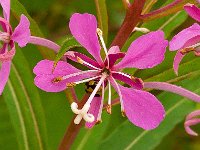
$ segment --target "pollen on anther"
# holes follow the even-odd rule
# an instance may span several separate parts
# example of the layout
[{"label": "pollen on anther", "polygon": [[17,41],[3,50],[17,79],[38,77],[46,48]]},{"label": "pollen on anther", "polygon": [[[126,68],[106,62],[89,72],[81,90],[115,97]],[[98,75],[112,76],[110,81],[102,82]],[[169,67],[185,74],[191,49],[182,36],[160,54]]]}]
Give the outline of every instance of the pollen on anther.
[{"label": "pollen on anther", "polygon": [[106,110],[108,114],[112,114],[112,109],[111,105],[107,105],[106,108]]},{"label": "pollen on anther", "polygon": [[69,88],[76,86],[76,83],[71,82],[73,83],[68,83],[65,85]]},{"label": "pollen on anther", "polygon": [[77,59],[78,63],[83,64],[85,62],[79,57],[77,57]]},{"label": "pollen on anther", "polygon": [[126,115],[125,111],[122,111],[121,113],[123,117],[126,117]]},{"label": "pollen on anther", "polygon": [[97,125],[103,122],[101,121],[103,120],[97,120],[95,125]]},{"label": "pollen on anther", "polygon": [[62,81],[62,77],[57,77],[53,79],[52,82],[55,83],[60,83],[58,82]]},{"label": "pollen on anther", "polygon": [[193,47],[189,47],[187,48],[181,49],[180,52],[183,56],[184,55],[192,51],[195,51],[195,48]]}]

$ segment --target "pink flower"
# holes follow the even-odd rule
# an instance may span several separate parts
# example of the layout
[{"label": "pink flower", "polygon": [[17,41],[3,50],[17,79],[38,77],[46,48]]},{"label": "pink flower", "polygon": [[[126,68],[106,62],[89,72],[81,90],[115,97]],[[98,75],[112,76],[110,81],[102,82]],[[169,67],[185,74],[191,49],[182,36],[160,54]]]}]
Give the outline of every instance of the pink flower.
[{"label": "pink flower", "polygon": [[[191,26],[190,27],[183,30],[173,37],[169,44],[170,46],[170,50],[173,51],[178,51],[174,59],[174,63],[173,65],[175,73],[178,75],[178,71],[179,65],[181,61],[185,55],[186,54],[192,51],[194,52],[196,56],[200,56],[200,26],[196,23]],[[184,6],[184,8],[190,16],[198,21],[200,21],[200,9],[195,6],[196,5],[190,4],[188,4]]]},{"label": "pink flower", "polygon": [[196,125],[200,123],[200,117],[199,119],[200,114],[200,110],[197,110],[189,114],[186,118],[184,125],[185,129],[187,133],[194,136],[198,136],[198,134],[189,127],[195,125]]},{"label": "pink flower", "polygon": [[[126,54],[121,52],[120,51],[118,46],[113,46],[107,51],[103,38],[101,30],[97,28],[97,22],[95,17],[90,14],[80,14],[76,13],[71,17],[69,25],[71,33],[82,46],[93,56],[94,60],[81,53],[70,51],[66,52],[65,56],[70,59],[83,65],[87,66],[90,70],[82,71],[77,69],[68,63],[63,61],[59,61],[53,73],[52,70],[54,62],[47,60],[43,60],[36,65],[33,72],[36,74],[35,81],[36,86],[45,91],[50,92],[59,92],[64,90],[68,87],[87,82],[88,86],[92,81],[93,88],[89,97],[82,109],[78,109],[78,104],[74,102],[70,105],[72,110],[77,116],[73,122],[78,125],[83,118],[86,122],[86,127],[90,128],[94,126],[97,122],[101,121],[101,116],[103,105],[105,87],[108,86],[108,99],[107,112],[111,114],[111,85],[117,91],[121,105],[121,110],[123,114],[127,116],[130,121],[137,126],[147,130],[156,128],[164,118],[165,114],[163,106],[155,96],[148,92],[142,90],[144,85],[146,88],[154,88],[174,92],[200,102],[200,97],[197,95],[184,89],[165,83],[147,83],[143,84],[142,80],[120,71],[125,68],[135,68],[142,69],[151,68],[159,64],[163,61],[168,42],[164,38],[164,33],[161,31],[157,31],[149,33],[140,37],[131,44]],[[101,47],[98,40],[98,35],[106,55],[106,57],[103,61],[100,55],[100,51]],[[121,81],[129,85],[129,88],[121,85],[116,81]],[[117,59],[123,59],[118,63]],[[101,90],[102,94],[98,95]]]},{"label": "pink flower", "polygon": [[30,30],[29,28],[30,24],[27,18],[23,15],[21,15],[20,23],[18,25],[14,30],[12,33],[12,29],[10,23],[9,25],[10,11],[10,0],[0,0],[0,3],[3,9],[3,12],[4,18],[0,17],[0,24],[2,28],[3,31],[0,31],[0,39],[3,43],[3,45],[1,49],[0,50],[0,96],[8,79],[10,71],[11,63],[11,61],[13,57],[15,54],[15,47],[14,42],[18,43],[19,46],[22,47],[26,46],[27,42],[28,43],[30,35]]}]

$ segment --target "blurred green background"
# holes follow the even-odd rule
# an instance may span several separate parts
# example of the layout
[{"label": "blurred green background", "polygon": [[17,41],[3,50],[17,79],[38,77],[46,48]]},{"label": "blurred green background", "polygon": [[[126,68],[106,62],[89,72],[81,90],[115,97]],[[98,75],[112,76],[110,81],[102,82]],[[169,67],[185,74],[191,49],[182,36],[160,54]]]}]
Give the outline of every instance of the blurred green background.
[{"label": "blurred green background", "polygon": [[[29,44],[27,47],[21,49],[17,48],[17,53],[14,59],[10,79],[8,84],[5,89],[3,96],[0,97],[0,150],[20,150],[27,149],[24,139],[27,139],[28,150],[37,150],[41,149],[48,150],[56,150],[73,116],[68,102],[64,93],[47,93],[36,88],[33,83],[34,76],[32,72],[33,67],[43,58],[39,50],[42,47],[37,47]],[[144,131],[134,126],[121,116],[119,106],[114,106],[112,116],[103,112],[103,123],[96,126],[91,130],[83,128],[77,138],[72,148],[75,150],[103,150],[108,149],[121,150],[125,149],[144,150],[200,150],[200,137],[192,137],[186,134],[183,126],[185,115],[192,111],[200,107],[189,100],[171,93],[156,91],[152,91],[161,101],[165,107],[166,111],[166,118],[157,129],[150,131]],[[64,39],[70,35],[68,24],[71,15],[76,12],[82,13],[87,12],[96,15],[96,8],[94,0],[19,0],[26,9],[30,16],[35,20],[45,37],[56,42],[61,44]],[[200,72],[200,58],[196,58],[192,53],[188,55],[181,64],[179,78],[173,74],[172,63],[175,53],[167,51],[166,58],[162,64],[152,69],[144,70],[138,70],[130,69],[126,71],[140,77],[146,81],[165,81],[182,86],[196,93],[200,94],[200,80],[199,76]],[[163,29],[169,41],[173,36],[184,28],[193,24],[194,20],[190,19],[184,11],[182,11],[163,18],[144,23],[139,25],[152,30]],[[108,15],[108,40],[107,45],[109,46],[117,32],[122,22],[125,15],[125,10],[121,0],[106,0]],[[11,22],[14,28],[17,24],[17,19],[19,16],[16,12],[19,8],[13,5],[12,16]],[[25,134],[23,133],[18,114],[16,104],[14,100],[18,101],[24,122]],[[151,10],[164,6],[174,0],[158,0]],[[143,33],[133,33],[123,48],[126,51],[131,42]],[[78,91],[78,97],[81,98],[84,93],[84,85],[76,86],[76,91]],[[200,124],[193,129],[200,133]],[[32,33],[37,34],[38,31],[32,29]],[[34,124],[34,115],[36,119],[36,124]],[[16,0],[10,1],[16,4]],[[86,50],[79,49],[84,52]],[[40,140],[38,141],[38,135]],[[33,113],[31,111],[32,107]]]}]

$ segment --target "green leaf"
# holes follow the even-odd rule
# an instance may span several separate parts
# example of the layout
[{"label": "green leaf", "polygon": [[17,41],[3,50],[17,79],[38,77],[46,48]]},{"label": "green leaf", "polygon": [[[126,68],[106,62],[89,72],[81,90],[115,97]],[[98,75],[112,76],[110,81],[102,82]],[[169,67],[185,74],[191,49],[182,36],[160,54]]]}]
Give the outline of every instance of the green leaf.
[{"label": "green leaf", "polygon": [[72,37],[68,38],[63,42],[63,43],[59,51],[56,56],[55,60],[54,61],[54,68],[53,68],[54,70],[58,62],[68,50],[69,50],[76,47],[83,47]]},{"label": "green leaf", "polygon": [[8,108],[10,115],[11,120],[13,124],[17,137],[18,142],[20,150],[44,150],[48,149],[47,140],[47,133],[46,129],[45,118],[40,98],[38,91],[36,87],[33,83],[33,77],[29,67],[28,63],[20,49],[17,49],[17,52],[13,60],[12,67],[9,79],[4,91],[3,96]]},{"label": "green leaf", "polygon": [[103,32],[103,36],[106,43],[107,42],[108,30],[108,17],[106,4],[106,0],[95,0],[97,14],[99,27]]},{"label": "green leaf", "polygon": [[1,119],[0,130],[1,135],[0,138],[0,149],[5,150],[9,150],[13,149],[18,150],[17,144],[17,140],[15,134],[13,126],[11,122],[8,110],[4,100],[3,97],[0,97],[0,121]]}]

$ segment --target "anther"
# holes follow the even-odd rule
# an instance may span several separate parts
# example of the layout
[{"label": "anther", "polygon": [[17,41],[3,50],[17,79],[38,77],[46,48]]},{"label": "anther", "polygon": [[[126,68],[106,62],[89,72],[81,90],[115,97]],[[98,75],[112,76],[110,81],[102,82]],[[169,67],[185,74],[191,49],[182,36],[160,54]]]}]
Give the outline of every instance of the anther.
[{"label": "anther", "polygon": [[104,35],[102,34],[104,33],[100,30],[102,29],[97,28],[97,34],[100,36]]},{"label": "anther", "polygon": [[121,113],[123,117],[126,117],[126,114],[124,110],[122,110]]},{"label": "anther", "polygon": [[111,105],[107,105],[106,108],[106,110],[108,114],[112,114],[112,109]]},{"label": "anther", "polygon": [[103,122],[101,121],[103,120],[97,120],[95,125],[97,125]]},{"label": "anther", "polygon": [[58,82],[62,81],[62,77],[57,77],[53,79],[52,82],[55,83],[60,83]]},{"label": "anther", "polygon": [[76,86],[76,83],[70,82],[72,83],[68,83],[65,85],[69,88]]},{"label": "anther", "polygon": [[180,51],[181,54],[184,55],[192,51],[195,51],[195,48],[193,47],[189,47],[185,48],[181,50]]},{"label": "anther", "polygon": [[138,31],[144,33],[149,33],[151,31],[149,29],[145,28],[141,28],[135,27],[133,31],[134,33],[134,31]]},{"label": "anther", "polygon": [[81,64],[85,63],[84,62],[80,57],[77,57],[77,61]]},{"label": "anther", "polygon": [[132,81],[135,82],[136,82],[136,77],[135,77],[131,75],[132,76],[130,76]]}]

